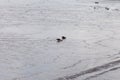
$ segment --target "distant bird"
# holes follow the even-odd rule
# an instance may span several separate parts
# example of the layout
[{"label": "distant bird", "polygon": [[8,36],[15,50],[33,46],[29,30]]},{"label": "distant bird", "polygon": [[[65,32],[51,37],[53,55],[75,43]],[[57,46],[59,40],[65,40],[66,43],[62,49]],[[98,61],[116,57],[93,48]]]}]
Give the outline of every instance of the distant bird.
[{"label": "distant bird", "polygon": [[59,38],[55,39],[58,41],[56,42],[60,42],[63,41]]},{"label": "distant bird", "polygon": [[64,36],[62,36],[62,40],[66,39],[66,37]]},{"label": "distant bird", "polygon": [[109,10],[109,8],[107,7],[104,8],[107,10]]},{"label": "distant bird", "polygon": [[95,4],[99,4],[99,2],[95,2]]}]

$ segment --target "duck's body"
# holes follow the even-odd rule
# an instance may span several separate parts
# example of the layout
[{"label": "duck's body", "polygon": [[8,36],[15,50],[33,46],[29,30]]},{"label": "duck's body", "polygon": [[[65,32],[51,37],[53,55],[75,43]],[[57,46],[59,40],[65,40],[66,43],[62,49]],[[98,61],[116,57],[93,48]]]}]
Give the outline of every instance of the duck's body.
[{"label": "duck's body", "polygon": [[59,37],[57,40],[56,38],[57,42],[61,42],[62,41]]},{"label": "duck's body", "polygon": [[63,41],[65,39],[67,38],[64,36],[62,36]]}]

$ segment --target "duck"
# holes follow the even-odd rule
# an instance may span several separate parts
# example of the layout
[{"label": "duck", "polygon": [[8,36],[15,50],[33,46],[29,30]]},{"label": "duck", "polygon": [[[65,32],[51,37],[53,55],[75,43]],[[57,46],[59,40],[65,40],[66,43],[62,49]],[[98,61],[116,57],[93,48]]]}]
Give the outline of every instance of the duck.
[{"label": "duck", "polygon": [[55,39],[58,41],[56,42],[60,42],[63,41],[59,38]]},{"label": "duck", "polygon": [[64,36],[62,36],[62,40],[65,40],[67,38]]}]

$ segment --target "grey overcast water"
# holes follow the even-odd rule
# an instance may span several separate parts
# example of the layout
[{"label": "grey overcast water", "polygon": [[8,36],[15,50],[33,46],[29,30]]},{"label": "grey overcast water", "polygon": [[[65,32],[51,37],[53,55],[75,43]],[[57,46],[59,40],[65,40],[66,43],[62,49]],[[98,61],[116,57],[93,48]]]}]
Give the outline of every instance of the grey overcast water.
[{"label": "grey overcast water", "polygon": [[0,80],[120,80],[120,0],[0,0]]}]

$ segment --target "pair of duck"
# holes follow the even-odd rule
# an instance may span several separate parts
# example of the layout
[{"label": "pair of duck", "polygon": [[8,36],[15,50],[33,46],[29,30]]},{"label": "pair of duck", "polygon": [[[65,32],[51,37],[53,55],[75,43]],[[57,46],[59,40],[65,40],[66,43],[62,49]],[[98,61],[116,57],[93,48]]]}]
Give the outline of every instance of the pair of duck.
[{"label": "pair of duck", "polygon": [[60,40],[60,38],[55,39],[58,41],[56,42],[60,42],[66,39],[66,37],[64,36],[62,36]]}]

